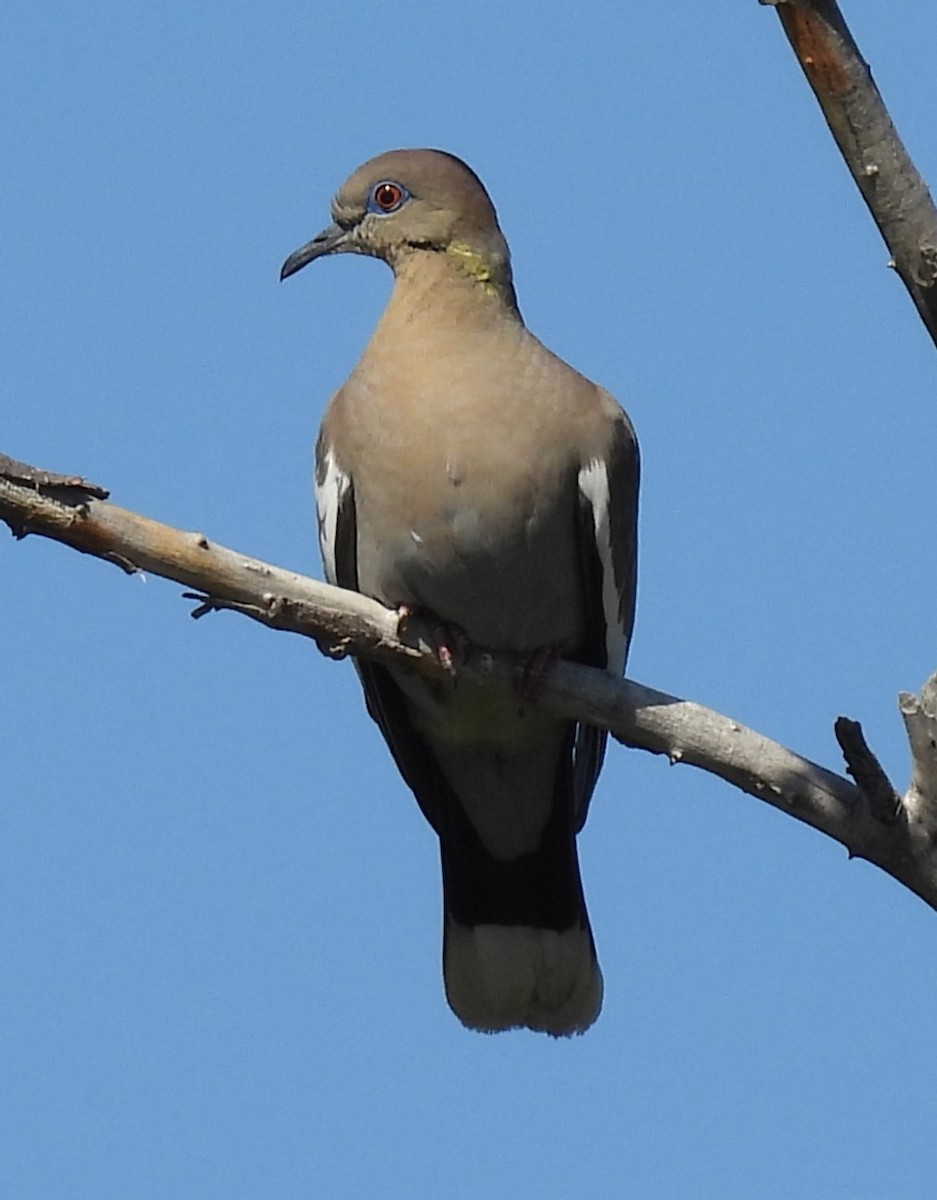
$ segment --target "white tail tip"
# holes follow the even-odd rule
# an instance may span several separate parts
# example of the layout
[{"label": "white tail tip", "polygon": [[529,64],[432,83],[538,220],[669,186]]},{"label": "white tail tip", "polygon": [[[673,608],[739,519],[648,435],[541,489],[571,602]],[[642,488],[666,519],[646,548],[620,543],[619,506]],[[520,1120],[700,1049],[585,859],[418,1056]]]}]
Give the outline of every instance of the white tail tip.
[{"label": "white tail tip", "polygon": [[450,1006],[465,1026],[489,1033],[523,1026],[558,1037],[584,1032],[596,1020],[602,1005],[603,983],[589,930],[576,927],[562,932],[525,926],[478,925],[471,928],[447,919],[444,946],[444,970],[446,993]]}]

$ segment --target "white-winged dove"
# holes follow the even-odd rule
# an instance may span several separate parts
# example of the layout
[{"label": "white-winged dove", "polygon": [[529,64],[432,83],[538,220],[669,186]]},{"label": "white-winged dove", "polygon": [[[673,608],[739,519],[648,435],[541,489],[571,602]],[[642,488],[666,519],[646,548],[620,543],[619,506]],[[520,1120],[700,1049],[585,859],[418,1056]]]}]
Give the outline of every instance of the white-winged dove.
[{"label": "white-winged dove", "polygon": [[[639,458],[633,426],[612,397],[547,350],[526,328],[517,307],[506,243],[484,185],[460,159],[436,150],[399,150],[372,159],[353,173],[332,202],[333,224],[286,260],[281,279],[324,255],[351,252],[384,259],[395,272],[393,295],[358,364],[328,406],[316,447],[316,490],[320,542],[328,580],[396,607],[422,610],[478,646],[533,655],[547,651],[621,675],[630,639],[635,603]],[[448,1003],[465,1025],[488,1032],[524,1026],[559,1036],[583,1032],[600,1012],[603,988],[583,894],[575,842],[602,764],[607,736],[593,727],[555,718],[517,693],[473,688],[455,680],[434,683],[419,675],[362,661],[357,664],[369,710],[440,843],[444,897],[444,976]]]}]

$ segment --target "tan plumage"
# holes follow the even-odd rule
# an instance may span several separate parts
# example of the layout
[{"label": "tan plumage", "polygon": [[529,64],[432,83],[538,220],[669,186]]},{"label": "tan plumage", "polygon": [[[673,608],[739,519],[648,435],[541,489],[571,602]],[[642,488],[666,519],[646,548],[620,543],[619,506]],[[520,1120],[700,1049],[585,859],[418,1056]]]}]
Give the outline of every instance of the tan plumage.
[{"label": "tan plumage", "polygon": [[[356,368],[329,405],[317,445],[317,497],[322,547],[329,579],[393,605],[417,606],[464,630],[473,644],[530,653],[544,648],[621,673],[634,612],[638,460],[636,440],[626,416],[609,395],[550,353],[524,326],[515,300],[508,250],[485,188],[465,164],[439,151],[392,151],[361,166],[342,187],[332,207],[335,223],[285,262],[284,277],[324,253],[362,252],[387,260],[396,275],[392,297]],[[517,696],[427,680],[362,662],[359,668],[369,709],[440,841],[445,895],[444,969],[449,1003],[467,1025],[488,1031],[523,1025],[557,1035],[584,1031],[599,1013],[602,986],[581,888],[575,843],[604,754],[605,735],[549,716]]]}]

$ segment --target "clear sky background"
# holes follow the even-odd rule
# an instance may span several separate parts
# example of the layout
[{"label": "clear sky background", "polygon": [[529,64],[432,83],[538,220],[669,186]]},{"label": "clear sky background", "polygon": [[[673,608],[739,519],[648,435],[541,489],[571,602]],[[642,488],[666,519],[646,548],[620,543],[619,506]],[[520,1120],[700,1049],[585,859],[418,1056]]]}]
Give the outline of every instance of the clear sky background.
[{"label": "clear sky background", "polygon": [[[772,12],[752,0],[731,4],[400,3],[395,5],[30,2],[3,10],[1,452],[107,484],[116,502],[296,570],[319,573],[310,491],[311,447],[327,397],[349,372],[390,291],[390,272],[367,259],[327,260],[280,286],[280,262],[327,222],[329,197],[359,161],[396,145],[436,145],[465,157],[488,184],[512,246],[521,309],[543,341],[620,397],[635,420],[644,458],[638,622],[630,669],[636,680],[710,704],[836,770],[835,716],[857,717],[901,788],[909,761],[895,699],[935,669],[937,359],[833,144]],[[350,665],[327,663],[310,644],[226,614],[194,623],[176,585],[133,577],[48,542],[0,540],[0,1195],[23,1200],[318,1197],[883,1198],[932,1195],[937,1169],[937,916],[897,884],[813,831],[704,774],[614,746],[580,848],[607,993],[601,1021],[582,1039],[468,1033],[449,1012],[441,991],[439,875],[435,843],[364,711]],[[846,13],[922,173],[937,182],[933,92],[934,0],[845,2]]]}]

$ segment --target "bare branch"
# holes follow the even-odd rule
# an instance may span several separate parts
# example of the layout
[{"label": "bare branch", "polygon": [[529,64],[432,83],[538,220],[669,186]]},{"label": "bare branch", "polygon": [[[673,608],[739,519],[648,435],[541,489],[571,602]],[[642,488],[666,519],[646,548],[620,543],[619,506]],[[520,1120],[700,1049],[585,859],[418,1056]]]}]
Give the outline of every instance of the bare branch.
[{"label": "bare branch", "polygon": [[79,502],[83,498],[107,499],[109,491],[78,476],[68,476],[36,468],[0,454],[0,476],[15,483],[27,484],[46,495],[66,501]]},{"label": "bare branch", "polygon": [[912,780],[905,803],[910,812],[932,830],[937,824],[937,672],[926,681],[919,698],[904,692],[899,694],[899,708],[903,718],[909,740],[913,764]]},{"label": "bare branch", "polygon": [[860,723],[840,716],[834,724],[834,732],[842,750],[848,771],[867,800],[872,815],[878,820],[888,823],[897,820],[901,811],[902,799],[892,784],[877,758],[867,744]]},{"label": "bare branch", "polygon": [[[538,702],[556,714],[593,723],[609,730],[620,742],[704,769],[840,842],[853,855],[877,864],[937,909],[937,842],[930,832],[937,824],[937,769],[932,732],[921,735],[930,747],[930,757],[916,758],[915,780],[921,799],[901,807],[905,819],[884,821],[878,808],[857,786],[735,721],[692,702],[571,662],[557,661],[545,677]],[[227,607],[269,626],[311,637],[330,656],[359,655],[434,674],[446,675],[417,619],[401,623],[399,614],[362,595],[338,589],[212,543],[205,535],[172,528],[97,498],[101,491],[79,479],[36,470],[0,457],[0,517],[19,538],[35,532],[111,562],[129,572],[144,570],[198,590],[196,616]],[[515,687],[524,664],[517,658],[470,647],[458,668],[460,678],[495,687]],[[926,720],[935,722],[933,695],[928,696]]]},{"label": "bare branch", "polygon": [[930,335],[937,345],[937,212],[927,188],[904,147],[875,84],[835,0],[759,0],[775,7],[786,35],[816,97],[844,159],[892,255],[892,264],[907,288]]}]

